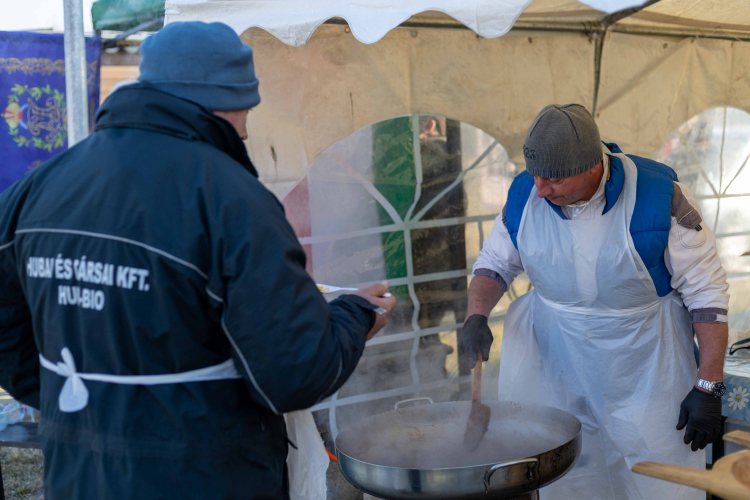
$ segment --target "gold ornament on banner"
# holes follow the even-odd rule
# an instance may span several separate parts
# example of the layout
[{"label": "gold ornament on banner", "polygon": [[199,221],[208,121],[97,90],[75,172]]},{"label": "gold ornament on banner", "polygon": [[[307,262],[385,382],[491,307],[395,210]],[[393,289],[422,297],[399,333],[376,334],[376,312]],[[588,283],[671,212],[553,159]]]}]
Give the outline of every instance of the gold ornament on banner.
[{"label": "gold ornament on banner", "polygon": [[20,147],[27,147],[31,146],[51,152],[64,146],[67,136],[65,124],[67,119],[65,98],[62,93],[48,85],[44,87],[31,87],[19,85],[14,85],[4,113],[4,118],[9,128],[9,132],[16,144]]}]

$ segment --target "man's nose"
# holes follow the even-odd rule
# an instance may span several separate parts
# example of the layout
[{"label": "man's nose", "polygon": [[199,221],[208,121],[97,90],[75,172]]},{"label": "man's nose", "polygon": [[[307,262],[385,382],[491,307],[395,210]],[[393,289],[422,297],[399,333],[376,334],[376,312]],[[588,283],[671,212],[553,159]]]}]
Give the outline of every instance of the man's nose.
[{"label": "man's nose", "polygon": [[537,189],[537,193],[538,197],[543,198],[550,196],[553,192],[553,190],[545,180],[539,177],[535,177],[534,182]]}]

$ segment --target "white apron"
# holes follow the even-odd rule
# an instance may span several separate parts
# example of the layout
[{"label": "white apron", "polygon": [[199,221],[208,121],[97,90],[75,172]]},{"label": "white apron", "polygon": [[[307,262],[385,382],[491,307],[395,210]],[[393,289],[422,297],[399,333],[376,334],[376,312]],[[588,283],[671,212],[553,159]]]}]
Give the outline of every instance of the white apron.
[{"label": "white apron", "polygon": [[705,492],[629,472],[633,464],[646,460],[705,469],[705,451],[692,452],[683,442],[684,431],[676,431],[680,404],[697,380],[690,317],[676,291],[659,299],[654,284],[633,244],[629,228],[635,202],[637,169],[630,159],[618,153],[625,170],[625,184],[617,203],[609,212],[591,221],[562,220],[533,188],[522,217],[517,240],[521,260],[535,290],[511,303],[504,326],[499,381],[499,399],[538,403],[563,409],[577,416],[583,424],[583,450],[577,464],[566,476],[540,491],[541,499],[654,500],[705,500]]}]

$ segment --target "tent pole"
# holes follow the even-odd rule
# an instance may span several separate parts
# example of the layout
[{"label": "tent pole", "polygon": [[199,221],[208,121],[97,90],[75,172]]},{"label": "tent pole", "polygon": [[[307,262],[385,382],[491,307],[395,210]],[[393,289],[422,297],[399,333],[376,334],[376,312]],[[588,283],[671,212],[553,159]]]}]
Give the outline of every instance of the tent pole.
[{"label": "tent pole", "polygon": [[87,137],[89,132],[89,120],[86,63],[85,40],[83,22],[83,7],[82,0],[64,0],[64,42],[67,120],[68,148]]},{"label": "tent pole", "polygon": [[596,41],[595,52],[594,94],[592,108],[591,112],[595,120],[597,109],[599,88],[600,86],[601,63],[604,45],[607,33],[614,24],[646,8],[659,2],[661,0],[649,0],[640,6],[622,10],[605,17],[600,23],[600,28],[597,34],[598,37]]},{"label": "tent pole", "polygon": [[594,76],[594,92],[591,113],[596,122],[597,112],[598,96],[600,84],[601,68],[602,55],[605,41],[609,26],[605,26],[603,30],[599,31],[595,34],[596,40],[595,51],[594,55],[595,59]]},{"label": "tent pole", "polygon": [[616,12],[602,19],[601,23],[605,28],[616,23],[641,11],[642,10],[659,2],[661,0],[648,0],[640,6],[626,9]]}]

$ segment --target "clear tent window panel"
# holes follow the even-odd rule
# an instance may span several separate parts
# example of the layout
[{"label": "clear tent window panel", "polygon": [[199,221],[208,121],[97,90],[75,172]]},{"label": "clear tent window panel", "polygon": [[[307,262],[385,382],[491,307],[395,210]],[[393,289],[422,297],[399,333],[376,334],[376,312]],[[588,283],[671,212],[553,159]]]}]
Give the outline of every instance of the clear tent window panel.
[{"label": "clear tent window panel", "polygon": [[[386,328],[370,341],[352,378],[332,397],[313,408],[319,424],[329,429],[328,438],[333,440],[339,429],[364,417],[391,409],[395,401],[425,395],[438,402],[471,398],[470,368],[458,366],[457,336],[466,314],[468,284],[472,267],[496,217],[503,208],[511,182],[519,171],[497,139],[469,124],[438,115],[416,114],[396,117],[369,125],[327,148],[312,161],[304,179],[284,198],[287,214],[308,256],[308,271],[318,283],[349,288],[388,279],[399,302]],[[504,315],[510,302],[530,289],[528,279],[521,275],[490,317],[495,342],[483,385],[488,396],[494,398]]]},{"label": "clear tent window panel", "polygon": [[735,107],[715,107],[707,110],[693,117],[679,127],[669,136],[653,158],[674,168],[681,182],[687,185],[699,203],[705,224],[716,233],[717,246],[722,263],[727,272],[730,289],[729,328],[741,331],[750,329],[750,165],[750,113]]}]

